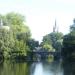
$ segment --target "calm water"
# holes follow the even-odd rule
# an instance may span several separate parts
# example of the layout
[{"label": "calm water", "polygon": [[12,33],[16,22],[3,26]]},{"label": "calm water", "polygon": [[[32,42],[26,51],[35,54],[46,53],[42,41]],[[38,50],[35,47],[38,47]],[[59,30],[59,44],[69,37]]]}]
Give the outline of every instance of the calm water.
[{"label": "calm water", "polygon": [[1,64],[0,65],[0,75],[75,75],[75,65],[74,67],[75,64],[74,63],[66,64],[62,69],[61,63],[57,62],[47,63],[43,63],[39,62],[35,63],[14,63],[7,61]]}]

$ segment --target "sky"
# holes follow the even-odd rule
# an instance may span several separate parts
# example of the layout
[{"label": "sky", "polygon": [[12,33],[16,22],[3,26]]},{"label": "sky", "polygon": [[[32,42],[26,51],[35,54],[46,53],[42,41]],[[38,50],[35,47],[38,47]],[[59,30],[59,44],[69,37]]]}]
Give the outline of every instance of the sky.
[{"label": "sky", "polygon": [[35,40],[41,41],[44,35],[45,36],[47,34],[51,33],[53,31],[53,27],[55,23],[55,19],[58,27],[59,32],[61,32],[65,34],[67,34],[69,31],[69,26],[73,24],[73,20],[75,17],[75,0],[0,0],[0,12],[1,14],[5,14],[11,12],[16,12],[21,14],[25,16],[26,17],[27,25],[28,25],[30,29],[32,34],[32,38],[37,39]]}]

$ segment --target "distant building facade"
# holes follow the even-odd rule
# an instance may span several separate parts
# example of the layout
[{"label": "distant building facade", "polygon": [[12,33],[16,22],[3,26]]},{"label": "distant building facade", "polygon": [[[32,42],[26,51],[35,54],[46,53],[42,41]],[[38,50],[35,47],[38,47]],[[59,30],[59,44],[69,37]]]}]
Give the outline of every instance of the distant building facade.
[{"label": "distant building facade", "polygon": [[0,21],[0,29],[4,29],[9,30],[11,28],[8,26],[4,26],[2,19]]}]

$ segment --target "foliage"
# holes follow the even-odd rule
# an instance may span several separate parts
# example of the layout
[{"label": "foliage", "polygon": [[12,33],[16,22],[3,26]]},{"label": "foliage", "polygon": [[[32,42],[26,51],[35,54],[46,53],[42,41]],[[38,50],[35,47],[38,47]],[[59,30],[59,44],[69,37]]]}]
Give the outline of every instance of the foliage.
[{"label": "foliage", "polygon": [[12,33],[13,35],[12,31],[9,31],[4,29],[0,29],[0,49],[3,53],[4,51],[4,57],[8,57],[8,54],[12,49],[14,45],[14,39]]},{"label": "foliage", "polygon": [[26,43],[30,40],[30,32],[23,32],[25,33],[21,33],[17,34],[17,39],[20,40],[18,41],[23,40],[25,44]]},{"label": "foliage", "polygon": [[26,44],[22,41],[20,41],[16,40],[15,43],[14,47],[12,51],[13,52],[17,54],[15,55],[21,55],[26,56],[28,54],[26,54],[29,49],[27,45],[26,47]]},{"label": "foliage", "polygon": [[73,21],[73,25],[70,26],[70,32],[75,32],[75,18]]},{"label": "foliage", "polygon": [[45,50],[51,51],[55,51],[52,46],[48,44],[44,44],[43,47]]},{"label": "foliage", "polygon": [[63,44],[63,39],[59,39],[61,40],[57,40],[55,43],[55,49],[59,51],[61,51],[61,49],[63,45],[62,42]]},{"label": "foliage", "polygon": [[38,47],[39,46],[39,42],[33,39],[30,39],[30,41],[29,39],[27,43],[30,48],[31,51],[35,49],[35,47]]},{"label": "foliage", "polygon": [[[42,47],[45,43],[46,46],[46,44],[50,46],[51,47],[52,46],[55,50],[59,50],[59,46],[61,48],[62,43],[63,39],[62,41],[63,38],[63,34],[60,32],[53,32],[43,37],[43,42],[41,43]],[[58,46],[58,47],[57,48],[57,46]]]},{"label": "foliage", "polygon": [[73,61],[74,59],[72,58],[75,58],[75,21],[74,19],[74,24],[70,26],[70,33],[64,36],[63,43],[63,47],[62,52],[63,60],[66,61],[66,60]]},{"label": "foliage", "polygon": [[30,30],[29,27],[24,23],[26,23],[25,18],[25,17],[20,14],[11,12],[11,13],[6,14],[5,17],[6,18],[9,25],[12,29],[14,33],[18,34],[19,33],[26,33],[30,34]]},{"label": "foliage", "polygon": [[11,13],[6,14],[6,16],[5,16],[10,25],[23,25],[23,23],[25,20],[24,21],[24,16],[23,16],[20,14],[11,12]]},{"label": "foliage", "polygon": [[19,55],[24,55],[25,57],[27,55],[27,51],[30,50],[29,46],[27,44],[28,39],[29,40],[31,35],[29,27],[25,25],[27,24],[23,23],[26,22],[24,18],[25,17],[20,14],[16,13],[11,12],[13,13],[9,13],[5,15],[0,15],[0,22],[2,19],[3,23],[3,26],[8,26],[11,28],[8,30],[1,28],[0,29],[0,50],[3,51],[4,58],[8,58],[12,56],[14,54],[11,52],[19,52],[15,55],[18,55],[18,54],[19,53]]}]

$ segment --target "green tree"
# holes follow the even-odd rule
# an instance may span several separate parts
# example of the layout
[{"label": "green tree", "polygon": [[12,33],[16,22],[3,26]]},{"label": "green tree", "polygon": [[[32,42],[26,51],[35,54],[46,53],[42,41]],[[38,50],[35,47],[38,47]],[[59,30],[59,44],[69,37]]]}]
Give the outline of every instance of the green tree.
[{"label": "green tree", "polygon": [[10,53],[14,45],[14,40],[12,31],[9,31],[4,29],[0,29],[0,50],[2,51],[5,58],[9,57],[9,51]]},{"label": "green tree", "polygon": [[29,39],[31,40],[28,40],[27,44],[30,48],[30,51],[34,50],[36,46],[37,48],[39,46],[39,42],[33,39]]},{"label": "green tree", "polygon": [[[63,34],[60,32],[53,32],[43,37],[43,43],[42,41],[41,45],[47,44],[51,46],[56,50],[59,50],[59,47],[62,48],[61,47],[62,43],[63,39],[62,41],[63,37]],[[57,45],[60,46],[58,47],[57,46]]]},{"label": "green tree", "polygon": [[73,21],[73,25],[70,26],[70,32],[74,32],[75,30],[75,18]]},{"label": "green tree", "polygon": [[6,14],[5,17],[6,18],[9,25],[12,29],[13,29],[14,33],[25,33],[30,32],[30,31],[29,27],[25,24],[26,22],[25,17],[20,14],[11,12],[11,13]]},{"label": "green tree", "polygon": [[[14,13],[12,12],[12,13],[9,13],[5,15],[6,18],[9,24],[9,25],[11,28],[13,32],[13,34],[15,39],[15,42],[17,42],[17,46],[14,47],[17,48],[17,49],[14,50],[17,50],[19,48],[21,50],[21,49],[19,45],[20,45],[25,47],[23,47],[24,49],[23,50],[26,50],[28,46],[27,46],[27,42],[30,39],[31,33],[30,33],[30,30],[28,26],[26,26],[25,22],[27,22],[25,21],[25,17],[20,14],[17,13]],[[19,47],[17,48],[17,47]],[[25,48],[26,47],[26,48]]]},{"label": "green tree", "polygon": [[22,41],[20,41],[16,40],[15,43],[13,50],[12,49],[13,54],[17,54],[14,56],[19,56],[17,55],[22,56],[20,55],[25,56],[27,55],[27,51],[29,51],[29,49],[27,45]]},{"label": "green tree", "polygon": [[25,22],[25,17],[18,13],[11,12],[11,13],[6,14],[6,16],[5,16],[8,21],[10,25],[23,25],[24,20]]},{"label": "green tree", "polygon": [[[64,36],[63,43],[63,47],[62,52],[63,60],[65,61],[69,60],[67,61],[74,61],[75,57],[75,21],[74,19],[74,24],[70,26],[70,33],[68,33],[68,34]],[[73,58],[74,58],[74,59],[73,60]]]},{"label": "green tree", "polygon": [[44,44],[43,47],[43,49],[50,51],[55,51],[52,46],[48,44]]},{"label": "green tree", "polygon": [[27,43],[31,38],[30,39],[30,35],[31,37],[30,32],[25,32],[27,33],[21,33],[17,34],[17,38],[19,41],[22,40],[25,42],[23,43]]},{"label": "green tree", "polygon": [[12,54],[12,50],[14,53],[15,51],[19,52],[17,53],[22,52],[19,54],[24,55],[26,56],[27,55],[27,51],[30,49],[28,45],[27,44],[28,39],[29,40],[31,35],[29,27],[25,24],[26,22],[24,16],[20,15],[22,14],[15,13],[11,12],[13,13],[9,13],[5,15],[0,15],[0,22],[2,19],[3,23],[3,26],[9,26],[9,28],[11,29],[7,30],[4,28],[5,29],[1,28],[0,29],[0,50],[3,51],[3,54],[5,58],[7,58],[11,56],[12,56],[13,53]]}]

